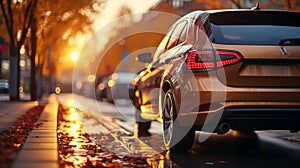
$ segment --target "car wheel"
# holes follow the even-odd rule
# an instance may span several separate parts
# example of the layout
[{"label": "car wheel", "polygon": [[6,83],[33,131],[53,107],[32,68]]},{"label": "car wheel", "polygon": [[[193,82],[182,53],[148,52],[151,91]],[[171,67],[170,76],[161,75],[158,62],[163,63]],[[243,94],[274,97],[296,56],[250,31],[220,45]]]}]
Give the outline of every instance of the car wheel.
[{"label": "car wheel", "polygon": [[173,91],[170,88],[165,94],[162,100],[163,100],[162,104],[163,122],[163,138],[166,149],[171,151],[174,152],[184,152],[188,150],[192,147],[194,140],[195,135],[195,131],[193,128],[191,129],[187,127],[183,127],[179,125],[176,121],[177,113],[175,104]]},{"label": "car wheel", "polygon": [[135,124],[134,135],[136,135],[138,137],[144,137],[151,136],[150,132],[149,131],[149,130],[151,126],[151,121],[143,119],[140,115],[140,110],[138,106],[136,104],[135,107],[136,105],[135,110],[135,122],[136,120]]}]

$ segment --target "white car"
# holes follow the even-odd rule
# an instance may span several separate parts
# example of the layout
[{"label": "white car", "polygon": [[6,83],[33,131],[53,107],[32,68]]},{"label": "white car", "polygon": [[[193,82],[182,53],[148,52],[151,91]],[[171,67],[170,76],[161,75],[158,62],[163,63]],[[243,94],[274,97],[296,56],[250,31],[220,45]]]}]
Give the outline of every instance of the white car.
[{"label": "white car", "polygon": [[0,79],[0,93],[9,93],[9,87],[8,80],[2,79]]}]

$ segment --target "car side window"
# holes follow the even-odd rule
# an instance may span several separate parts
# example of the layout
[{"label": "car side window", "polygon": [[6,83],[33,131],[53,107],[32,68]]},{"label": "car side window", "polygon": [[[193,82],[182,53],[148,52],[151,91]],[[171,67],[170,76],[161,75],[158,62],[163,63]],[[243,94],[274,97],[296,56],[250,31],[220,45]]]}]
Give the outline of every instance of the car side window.
[{"label": "car side window", "polygon": [[160,58],[161,55],[167,50],[172,48],[178,44],[179,44],[185,41],[186,40],[187,26],[187,21],[182,21],[172,28],[163,39],[157,48],[155,53],[153,57],[153,63],[157,62]]},{"label": "car side window", "polygon": [[187,24],[188,26],[187,22],[186,22],[183,29],[182,30],[178,39],[178,41],[176,45],[180,44],[186,41],[187,37],[187,31],[188,27]]},{"label": "car side window", "polygon": [[161,54],[164,52],[165,52],[166,46],[167,45],[172,33],[174,29],[171,29],[165,36],[160,43],[157,48],[153,57],[153,62],[156,62]]},{"label": "car side window", "polygon": [[168,50],[181,43],[184,41],[185,41],[186,36],[187,22],[188,21],[183,21],[179,23],[178,23],[174,29],[174,30],[166,47],[166,50]]}]

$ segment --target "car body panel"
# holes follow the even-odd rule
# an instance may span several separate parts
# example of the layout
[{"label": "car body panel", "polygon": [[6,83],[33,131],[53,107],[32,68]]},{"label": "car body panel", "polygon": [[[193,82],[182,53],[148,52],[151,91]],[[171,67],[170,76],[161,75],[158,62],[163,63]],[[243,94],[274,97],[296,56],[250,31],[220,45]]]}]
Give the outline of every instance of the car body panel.
[{"label": "car body panel", "polygon": [[266,87],[299,87],[300,79],[300,46],[284,46],[284,50],[289,54],[282,55],[281,50],[282,46],[260,46],[230,45],[225,45],[215,44],[216,49],[220,48],[233,49],[240,52],[244,58],[243,63],[242,63],[221,69],[221,71],[225,70],[227,75],[219,75],[219,79],[225,84],[229,86],[243,86]]}]

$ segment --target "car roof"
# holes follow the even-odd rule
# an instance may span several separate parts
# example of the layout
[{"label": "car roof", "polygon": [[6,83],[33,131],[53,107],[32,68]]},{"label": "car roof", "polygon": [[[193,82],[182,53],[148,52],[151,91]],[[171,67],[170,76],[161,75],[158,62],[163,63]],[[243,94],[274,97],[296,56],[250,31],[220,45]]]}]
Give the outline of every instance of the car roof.
[{"label": "car roof", "polygon": [[228,12],[238,12],[249,11],[258,12],[256,11],[260,12],[258,11],[269,12],[294,12],[292,11],[285,10],[273,9],[261,9],[257,10],[247,9],[221,9],[219,10],[206,10],[206,12],[213,13]]},{"label": "car roof", "polygon": [[197,18],[199,15],[204,13],[209,14],[228,13],[229,13],[237,12],[235,13],[244,12],[272,12],[291,13],[300,13],[298,12],[285,10],[269,9],[261,9],[257,10],[245,9],[219,9],[217,10],[197,10],[187,14],[187,15],[184,16],[184,18],[192,19],[193,18]]}]

